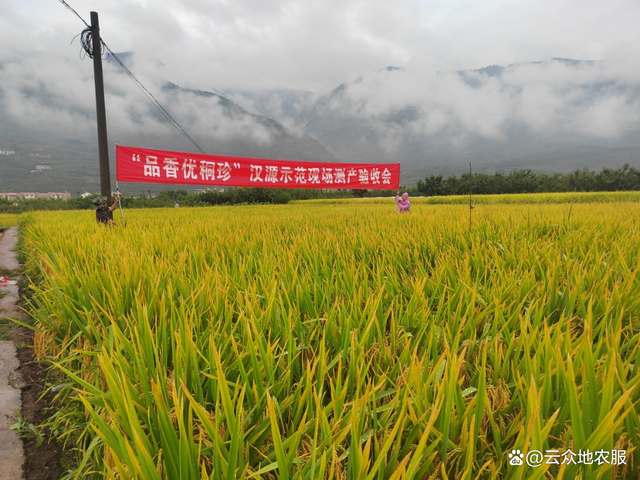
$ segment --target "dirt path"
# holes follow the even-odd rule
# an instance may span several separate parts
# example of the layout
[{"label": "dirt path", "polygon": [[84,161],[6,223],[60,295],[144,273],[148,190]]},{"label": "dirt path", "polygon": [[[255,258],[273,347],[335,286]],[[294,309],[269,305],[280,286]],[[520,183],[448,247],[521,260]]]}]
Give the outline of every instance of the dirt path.
[{"label": "dirt path", "polygon": [[15,251],[15,247],[18,239],[18,231],[17,227],[7,228],[0,240],[0,267],[9,270],[17,270],[20,265],[19,265]]},{"label": "dirt path", "polygon": [[[13,283],[8,285],[0,284],[0,291],[7,293],[4,297],[0,299],[0,318],[5,317],[9,317],[17,319],[24,319],[26,315],[19,309],[19,301],[20,299],[18,283],[21,279],[18,275],[8,275]],[[13,227],[6,230],[0,239],[0,277],[3,276],[2,271],[16,271],[20,268],[15,250],[18,238],[17,228]]]},{"label": "dirt path", "polygon": [[[20,369],[16,348],[13,341],[0,341],[0,477],[4,480],[18,480],[23,478],[23,470],[24,460],[23,443],[16,432],[8,428],[19,420],[18,413],[22,408],[21,395],[21,389],[26,385]],[[0,267],[3,273],[7,271],[17,271],[19,267],[15,251],[15,247],[17,243],[17,228],[11,228],[5,231],[0,241]],[[0,317],[24,318],[24,314],[19,308],[19,288],[17,283],[19,279],[9,274],[9,278],[16,283],[9,285],[0,284],[0,290],[5,291],[6,295],[0,300]]]},{"label": "dirt path", "polygon": [[15,431],[8,428],[19,420],[16,411],[21,409],[21,385],[14,385],[15,381],[24,384],[24,379],[16,377],[20,364],[14,343],[10,341],[0,341],[0,478],[7,480],[17,480],[23,478],[23,466],[24,462],[23,443]]}]

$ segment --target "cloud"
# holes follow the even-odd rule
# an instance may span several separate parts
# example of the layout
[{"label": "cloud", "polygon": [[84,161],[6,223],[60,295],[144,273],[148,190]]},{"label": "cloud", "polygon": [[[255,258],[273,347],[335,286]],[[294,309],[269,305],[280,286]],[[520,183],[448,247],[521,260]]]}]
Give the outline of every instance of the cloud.
[{"label": "cloud", "polygon": [[[448,136],[458,142],[461,135],[471,135],[499,141],[506,139],[515,126],[537,135],[565,134],[581,134],[599,138],[619,138],[632,131],[640,131],[640,75],[628,71],[620,78],[620,65],[609,61],[586,62],[553,59],[542,62],[517,64],[505,67],[475,71],[428,73],[407,69],[375,72],[347,86],[324,102],[319,110],[321,115],[334,115],[339,118],[358,118],[375,123],[379,135],[395,137],[399,135]],[[408,109],[415,111],[400,127],[392,115]]]},{"label": "cloud", "polygon": [[[87,138],[96,134],[96,107],[92,62],[87,58],[83,61],[41,53],[37,53],[4,61],[0,69],[0,111],[7,119],[38,130],[52,132],[67,138]],[[206,96],[182,89],[164,89],[166,82],[156,74],[148,75],[143,73],[139,79],[176,121],[194,138],[205,139],[209,142],[239,140],[260,145],[267,145],[272,141],[273,128],[239,108],[230,108],[223,103],[220,97],[213,95]],[[145,136],[161,135],[178,136],[174,129],[131,80],[119,67],[108,62],[103,62],[109,136],[116,141],[122,137],[128,138],[135,134]],[[136,70],[135,60],[131,69]]]},{"label": "cloud", "polygon": [[236,103],[243,108],[250,112],[261,115],[265,115],[278,121],[294,133],[302,134],[304,123],[299,120],[299,116],[312,107],[319,96],[311,92],[304,92],[288,90],[267,90],[260,92],[232,91],[224,91],[224,96]]},{"label": "cloud", "polygon": [[164,95],[165,104],[169,106],[173,116],[182,119],[181,124],[195,135],[213,140],[227,141],[240,140],[248,141],[258,144],[267,145],[271,143],[273,131],[268,125],[260,123],[257,118],[229,103],[219,96],[204,96],[182,90],[176,90]]},{"label": "cloud", "polygon": [[0,90],[3,96],[0,102],[4,115],[21,124],[40,129],[49,129],[53,127],[60,132],[74,132],[85,135],[92,116],[95,120],[95,100],[85,93],[94,79],[77,70],[74,75],[64,77],[55,74],[54,64],[58,67],[71,67],[60,58],[53,60],[50,56],[43,54],[34,55],[3,62],[0,72]]},{"label": "cloud", "polygon": [[[114,0],[106,3],[97,0],[69,1],[88,22],[91,9],[99,12],[102,37],[114,51],[135,51],[142,57],[165,64],[170,80],[190,88],[258,90],[283,88],[326,93],[336,85],[354,80],[362,74],[390,65],[425,68],[430,71],[448,71],[558,57],[600,60],[610,58],[622,51],[637,55],[640,48],[640,32],[634,24],[640,13],[638,0],[620,0],[606,5],[594,0],[521,0],[517,2],[456,0],[399,0],[393,3],[385,0],[293,0],[214,2],[202,0]],[[80,20],[60,3],[48,0],[0,0],[0,58],[20,52],[39,50],[77,58],[78,48],[68,43],[84,27]]]},{"label": "cloud", "polygon": [[[88,22],[90,10],[99,10],[102,37],[114,51],[135,51],[130,68],[192,135],[221,140],[245,139],[263,145],[273,141],[273,134],[264,123],[238,111],[228,112],[217,97],[206,98],[187,92],[163,92],[162,87],[167,80],[190,89],[229,92],[229,97],[251,112],[268,114],[292,128],[300,128],[297,119],[318,98],[344,83],[345,88],[318,107],[321,114],[366,121],[388,150],[412,138],[443,139],[456,146],[473,137],[506,142],[516,127],[533,135],[573,134],[613,140],[639,128],[640,64],[632,61],[640,52],[640,31],[634,23],[640,14],[640,2],[625,0],[605,5],[594,0],[522,0],[517,2],[454,0],[308,0],[210,2],[205,0],[89,0],[69,2]],[[91,61],[80,59],[80,44],[71,41],[84,27],[81,21],[58,2],[40,0],[0,1],[0,108],[15,121],[40,128],[52,128],[67,137],[95,134],[95,102]],[[114,135],[138,130],[153,134],[172,131],[133,83],[115,65],[105,64],[109,129]],[[494,63],[504,67],[499,76],[478,69]],[[556,61],[553,57],[577,58],[579,63]],[[385,71],[387,65],[399,66],[401,70]]]}]

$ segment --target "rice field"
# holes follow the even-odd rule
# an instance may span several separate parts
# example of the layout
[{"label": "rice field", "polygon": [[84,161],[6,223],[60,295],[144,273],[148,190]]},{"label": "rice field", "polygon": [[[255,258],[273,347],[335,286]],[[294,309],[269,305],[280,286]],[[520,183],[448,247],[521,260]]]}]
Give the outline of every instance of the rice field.
[{"label": "rice field", "polygon": [[19,215],[14,214],[10,214],[0,213],[0,228],[17,226],[19,222]]},{"label": "rice field", "polygon": [[[35,213],[22,217],[23,251],[31,284],[36,354],[53,362],[60,378],[54,387],[64,408],[54,415],[50,426],[78,457],[75,478],[154,479],[443,479],[638,478],[640,350],[640,203],[634,202],[571,204],[478,204],[469,233],[469,206],[414,204],[411,214],[396,215],[392,199],[385,204],[364,201],[332,205],[305,203],[290,205],[125,211],[127,228],[98,227],[91,212]],[[556,462],[531,466],[517,461],[533,451],[556,452]],[[586,453],[611,452],[608,462],[586,464]]]},{"label": "rice field", "polygon": [[[640,202],[640,191],[628,191],[626,192],[561,192],[526,194],[502,194],[472,195],[472,203],[476,205],[509,204],[559,204],[590,203],[617,203]],[[388,204],[394,197],[367,197],[363,198],[320,199],[293,201],[294,204],[314,205],[323,204]],[[410,199],[413,205],[423,204],[440,205],[469,204],[469,194],[465,195],[429,196],[422,197],[414,196]]]}]

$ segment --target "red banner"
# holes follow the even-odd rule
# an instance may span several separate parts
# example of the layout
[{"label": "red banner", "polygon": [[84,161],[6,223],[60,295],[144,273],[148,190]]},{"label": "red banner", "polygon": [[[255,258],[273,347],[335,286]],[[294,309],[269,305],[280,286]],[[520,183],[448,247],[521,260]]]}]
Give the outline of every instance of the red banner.
[{"label": "red banner", "polygon": [[338,163],[260,159],[175,152],[122,146],[117,145],[116,150],[116,177],[118,181],[173,184],[284,188],[361,189],[399,189],[400,164]]}]

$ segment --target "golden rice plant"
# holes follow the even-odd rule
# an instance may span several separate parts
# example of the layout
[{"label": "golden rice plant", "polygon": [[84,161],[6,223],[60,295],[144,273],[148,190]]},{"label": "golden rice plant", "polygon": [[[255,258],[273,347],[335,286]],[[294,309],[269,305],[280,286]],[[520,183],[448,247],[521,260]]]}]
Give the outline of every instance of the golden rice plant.
[{"label": "golden rice plant", "polygon": [[[640,474],[639,432],[640,290],[640,205],[633,203],[482,205],[473,210],[474,224],[469,233],[467,206],[414,204],[411,214],[395,214],[393,204],[362,202],[339,205],[306,204],[222,208],[127,211],[127,228],[101,228],[86,211],[33,214],[23,223],[24,247],[33,296],[31,307],[39,331],[52,342],[50,357],[69,385],[59,393],[67,406],[56,418],[67,444],[78,449],[77,478],[194,479],[442,479],[635,478]],[[509,454],[514,450],[625,450],[626,465],[509,465]]]}]

